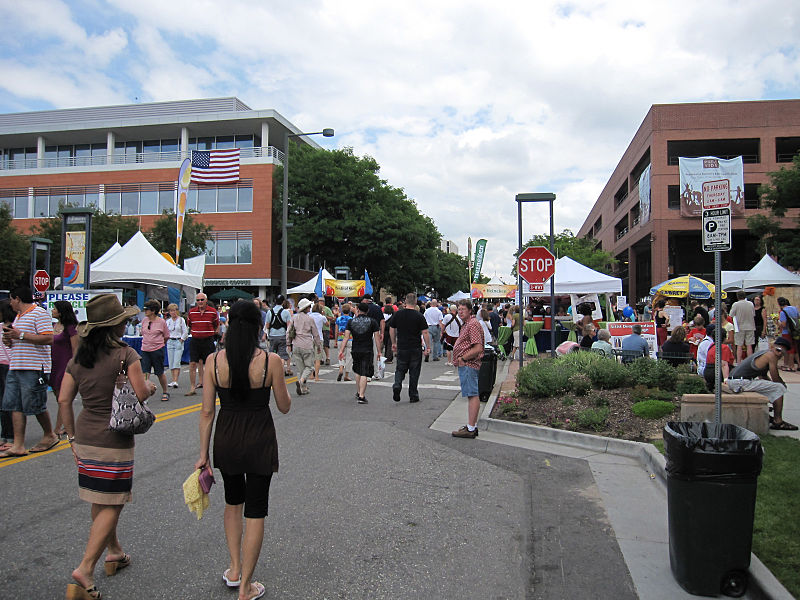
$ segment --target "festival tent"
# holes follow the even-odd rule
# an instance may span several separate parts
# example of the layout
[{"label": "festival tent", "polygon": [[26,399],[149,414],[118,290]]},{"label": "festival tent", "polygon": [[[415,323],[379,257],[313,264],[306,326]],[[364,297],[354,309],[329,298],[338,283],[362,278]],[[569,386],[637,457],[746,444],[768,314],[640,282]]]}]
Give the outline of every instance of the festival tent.
[{"label": "festival tent", "polygon": [[90,275],[91,285],[104,284],[120,287],[131,287],[136,284],[143,285],[182,288],[188,297],[193,299],[197,289],[201,289],[203,285],[203,275],[188,273],[169,262],[150,244],[140,230],[123,246],[110,256],[108,251],[92,265]]},{"label": "festival tent", "polygon": [[[319,273],[311,279],[304,283],[287,290],[287,294],[293,295],[294,294],[309,294],[314,293],[317,286],[317,282],[320,275]],[[321,276],[324,284],[324,279],[336,279],[327,269],[323,268],[321,270]]]},{"label": "festival tent", "polygon": [[[622,294],[622,284],[621,279],[603,274],[581,264],[565,255],[555,261],[555,296],[563,296],[574,294]],[[544,287],[544,291],[527,295],[549,296],[550,286],[548,282]]]},{"label": "festival tent", "polygon": [[730,282],[725,286],[729,289],[737,289],[746,290],[761,289],[767,286],[800,286],[800,276],[793,273],[782,267],[768,255],[765,255],[752,269],[744,274],[738,279]]},{"label": "festival tent", "polygon": [[104,254],[91,264],[90,269],[90,276],[92,271],[93,271],[112,256],[118,252],[122,247],[119,243],[115,241],[114,243]]},{"label": "festival tent", "polygon": [[463,299],[468,299],[470,298],[470,294],[466,292],[459,291],[458,291],[446,299],[451,302],[456,302]]}]

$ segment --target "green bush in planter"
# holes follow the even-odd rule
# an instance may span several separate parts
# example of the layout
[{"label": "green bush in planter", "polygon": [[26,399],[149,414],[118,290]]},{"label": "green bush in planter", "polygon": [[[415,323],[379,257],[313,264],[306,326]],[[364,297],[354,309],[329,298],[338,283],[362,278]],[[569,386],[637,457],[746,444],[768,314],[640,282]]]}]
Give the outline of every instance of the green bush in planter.
[{"label": "green bush in planter", "polygon": [[583,353],[593,355],[600,359],[588,365],[585,372],[589,377],[594,387],[602,389],[611,389],[627,387],[631,386],[630,379],[630,375],[626,367],[615,360],[590,353]]},{"label": "green bush in planter", "polygon": [[534,398],[550,397],[562,394],[570,389],[569,379],[572,374],[571,370],[561,365],[559,359],[544,358],[533,361],[518,372],[516,377],[519,390],[523,395]]},{"label": "green bush in planter", "polygon": [[635,415],[641,418],[651,420],[659,419],[670,414],[676,409],[673,403],[661,400],[650,399],[638,402],[632,406],[632,410]]},{"label": "green bush in planter", "polygon": [[588,375],[581,373],[574,373],[569,378],[569,385],[572,392],[579,396],[585,396],[592,388],[592,383]]},{"label": "green bush in planter", "polygon": [[674,390],[677,382],[677,372],[675,368],[666,361],[660,360],[653,360],[647,357],[643,357],[635,360],[627,365],[631,378],[635,384],[640,384],[649,387],[655,387],[665,390]]},{"label": "green bush in planter", "polygon": [[708,391],[704,378],[696,375],[686,376],[676,384],[676,392],[678,395],[689,394],[703,394],[708,393]]},{"label": "green bush in planter", "polygon": [[610,409],[606,407],[600,407],[602,408],[588,409],[579,412],[577,416],[577,422],[582,427],[592,429],[599,432],[605,428]]}]

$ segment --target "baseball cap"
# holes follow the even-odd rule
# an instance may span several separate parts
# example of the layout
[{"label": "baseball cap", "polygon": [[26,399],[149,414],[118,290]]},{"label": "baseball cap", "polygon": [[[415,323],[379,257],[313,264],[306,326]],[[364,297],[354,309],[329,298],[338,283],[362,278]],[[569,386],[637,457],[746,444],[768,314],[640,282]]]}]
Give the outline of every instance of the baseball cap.
[{"label": "baseball cap", "polygon": [[785,349],[791,349],[791,343],[787,340],[784,338],[780,337],[776,339],[775,338],[774,345],[776,346],[780,346],[784,348]]}]

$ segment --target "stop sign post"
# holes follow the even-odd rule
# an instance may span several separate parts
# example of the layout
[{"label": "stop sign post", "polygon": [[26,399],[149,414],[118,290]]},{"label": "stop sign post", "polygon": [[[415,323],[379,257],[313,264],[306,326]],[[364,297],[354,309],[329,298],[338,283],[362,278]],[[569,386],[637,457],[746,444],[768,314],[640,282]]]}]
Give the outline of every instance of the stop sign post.
[{"label": "stop sign post", "polygon": [[555,259],[553,255],[547,248],[539,246],[526,248],[519,256],[517,269],[520,275],[528,284],[529,288],[529,292],[542,292],[544,289],[544,284],[553,276],[555,268]]},{"label": "stop sign post", "polygon": [[33,279],[33,284],[35,289],[39,292],[43,293],[49,289],[50,283],[50,279],[49,275],[46,270],[42,270],[40,269],[35,272]]}]

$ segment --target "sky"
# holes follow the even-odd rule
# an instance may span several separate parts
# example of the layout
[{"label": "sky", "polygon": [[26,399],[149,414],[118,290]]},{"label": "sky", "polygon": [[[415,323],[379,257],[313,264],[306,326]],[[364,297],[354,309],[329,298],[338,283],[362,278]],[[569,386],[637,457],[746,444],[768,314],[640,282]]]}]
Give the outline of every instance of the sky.
[{"label": "sky", "polygon": [[[255,110],[275,109],[305,132],[334,127],[336,136],[314,139],[325,148],[351,147],[357,156],[372,155],[381,166],[381,177],[405,192],[436,225],[466,255],[467,237],[488,239],[483,274],[509,279],[518,240],[516,193],[555,192],[554,228],[577,232],[651,105],[667,103],[800,98],[800,2],[783,0],[647,1],[433,1],[319,0],[271,2],[260,0],[106,0],[0,0],[0,113],[211,97],[235,96]],[[523,239],[549,231],[547,203],[524,205]]]}]

